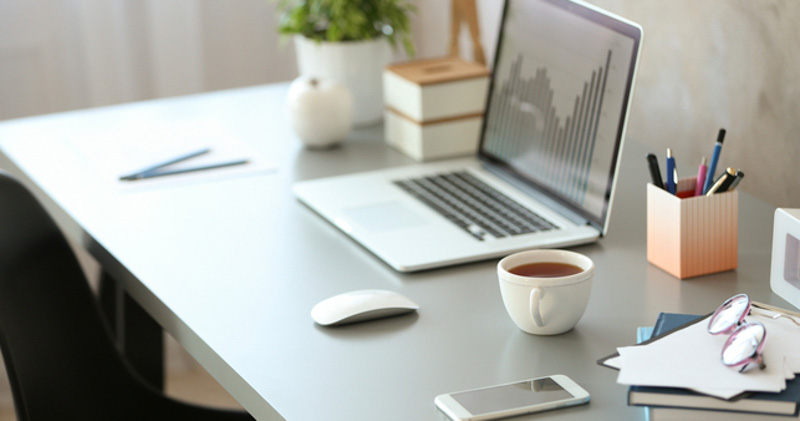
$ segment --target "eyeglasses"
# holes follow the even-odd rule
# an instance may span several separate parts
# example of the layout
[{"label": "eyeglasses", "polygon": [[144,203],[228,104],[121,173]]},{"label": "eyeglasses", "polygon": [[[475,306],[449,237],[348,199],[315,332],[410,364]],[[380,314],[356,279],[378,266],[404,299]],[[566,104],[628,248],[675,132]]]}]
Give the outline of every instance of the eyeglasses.
[{"label": "eyeglasses", "polygon": [[763,370],[766,366],[763,356],[763,351],[766,340],[766,328],[761,322],[745,322],[745,317],[750,314],[752,304],[748,294],[738,294],[728,299],[714,312],[709,321],[707,330],[711,335],[730,334],[722,348],[721,360],[724,365],[731,367],[741,367],[739,371],[743,372],[750,364],[756,364]]}]

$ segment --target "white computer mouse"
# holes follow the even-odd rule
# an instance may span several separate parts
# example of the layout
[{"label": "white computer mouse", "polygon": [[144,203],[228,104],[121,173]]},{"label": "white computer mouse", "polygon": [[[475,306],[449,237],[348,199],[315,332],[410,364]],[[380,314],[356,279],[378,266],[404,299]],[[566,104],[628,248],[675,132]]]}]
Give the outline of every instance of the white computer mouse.
[{"label": "white computer mouse", "polygon": [[315,305],[311,311],[311,317],[317,323],[323,326],[339,325],[393,316],[415,311],[420,307],[408,298],[396,292],[385,290],[369,289],[371,290],[360,290],[343,293],[326,299]]}]

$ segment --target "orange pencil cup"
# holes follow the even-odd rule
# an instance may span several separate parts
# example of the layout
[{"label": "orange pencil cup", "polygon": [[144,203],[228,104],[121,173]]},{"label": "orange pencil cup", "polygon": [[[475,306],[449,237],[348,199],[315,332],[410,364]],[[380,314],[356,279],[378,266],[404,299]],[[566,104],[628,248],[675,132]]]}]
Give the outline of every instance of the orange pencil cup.
[{"label": "orange pencil cup", "polygon": [[[649,262],[680,279],[735,269],[738,263],[738,191],[732,191],[712,195],[681,198],[649,183],[647,187],[647,257]],[[680,196],[685,192],[694,190],[696,178],[686,178],[679,181],[677,188]]]}]

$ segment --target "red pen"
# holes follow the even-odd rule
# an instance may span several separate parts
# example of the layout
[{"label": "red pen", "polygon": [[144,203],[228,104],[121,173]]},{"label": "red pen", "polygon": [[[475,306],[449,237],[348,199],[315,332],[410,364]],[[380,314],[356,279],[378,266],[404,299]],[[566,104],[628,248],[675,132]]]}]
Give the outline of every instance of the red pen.
[{"label": "red pen", "polygon": [[700,163],[697,176],[695,192],[694,193],[695,196],[701,196],[703,192],[707,172],[706,157],[702,157],[701,163]]}]

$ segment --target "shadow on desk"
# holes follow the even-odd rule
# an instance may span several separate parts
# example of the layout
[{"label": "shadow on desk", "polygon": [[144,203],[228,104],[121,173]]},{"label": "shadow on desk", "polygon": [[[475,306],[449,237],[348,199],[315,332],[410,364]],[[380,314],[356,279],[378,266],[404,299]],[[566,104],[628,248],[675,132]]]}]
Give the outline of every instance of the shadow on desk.
[{"label": "shadow on desk", "polygon": [[315,324],[315,328],[320,332],[332,338],[351,341],[370,341],[385,335],[390,335],[409,328],[415,324],[420,316],[417,312],[414,312],[391,317],[371,320],[338,326],[325,327]]}]

